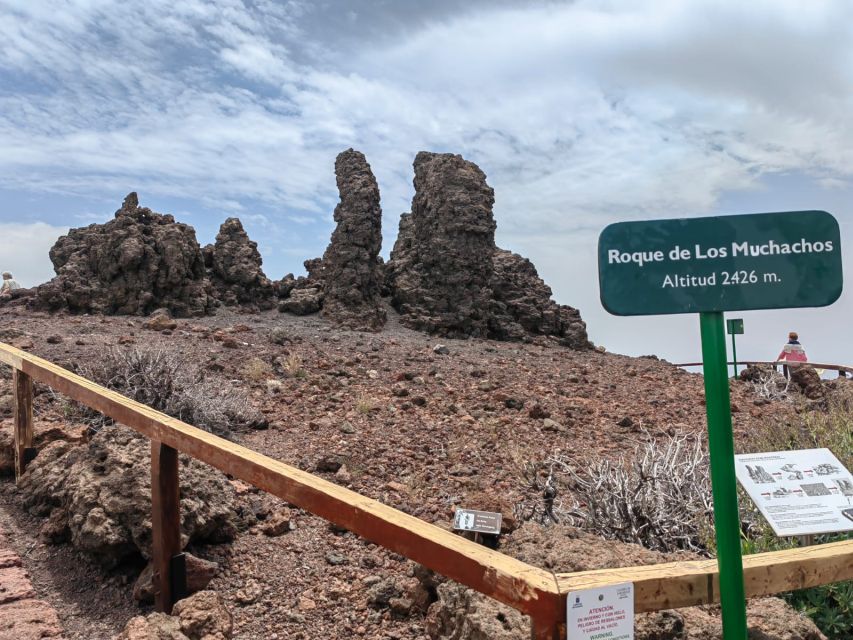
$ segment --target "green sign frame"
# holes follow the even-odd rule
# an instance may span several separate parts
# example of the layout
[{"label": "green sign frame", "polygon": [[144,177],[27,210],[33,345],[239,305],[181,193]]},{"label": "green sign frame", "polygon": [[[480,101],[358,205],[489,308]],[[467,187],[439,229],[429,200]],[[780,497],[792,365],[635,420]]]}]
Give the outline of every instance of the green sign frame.
[{"label": "green sign frame", "polygon": [[601,301],[606,310],[615,315],[647,315],[826,306],[838,299],[843,287],[840,232],[836,219],[828,212],[812,210],[618,223],[606,227],[599,238],[598,257]]},{"label": "green sign frame", "polygon": [[[839,298],[843,287],[840,232],[836,218],[824,211],[818,210],[617,223],[604,228],[598,243],[600,296],[604,308],[612,314],[624,316],[699,313],[704,379],[723,635],[726,640],[747,640],[746,610],[729,383],[727,375],[724,311],[827,306]],[[735,363],[734,336],[743,332],[743,320],[731,319],[729,325]]]},{"label": "green sign frame", "polygon": [[737,318],[739,319],[730,319],[726,320],[727,333],[731,335],[739,335],[744,334],[744,324],[743,319]]}]

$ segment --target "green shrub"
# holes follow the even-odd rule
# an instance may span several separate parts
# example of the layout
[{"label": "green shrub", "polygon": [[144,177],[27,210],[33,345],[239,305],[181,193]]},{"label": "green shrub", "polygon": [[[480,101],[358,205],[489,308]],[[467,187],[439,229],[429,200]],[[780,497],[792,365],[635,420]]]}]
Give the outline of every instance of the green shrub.
[{"label": "green shrub", "polygon": [[795,608],[808,615],[830,640],[849,640],[853,635],[853,581],[847,581],[824,585],[808,589],[796,591],[783,595],[784,599]]}]

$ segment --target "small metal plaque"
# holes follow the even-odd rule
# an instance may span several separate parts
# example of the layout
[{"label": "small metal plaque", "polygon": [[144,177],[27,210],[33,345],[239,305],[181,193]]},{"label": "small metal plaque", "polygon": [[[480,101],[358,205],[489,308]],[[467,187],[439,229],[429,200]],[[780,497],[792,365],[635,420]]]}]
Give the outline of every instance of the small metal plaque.
[{"label": "small metal plaque", "polygon": [[454,520],[454,529],[458,530],[495,535],[500,535],[502,520],[502,515],[498,513],[464,509],[457,509]]}]

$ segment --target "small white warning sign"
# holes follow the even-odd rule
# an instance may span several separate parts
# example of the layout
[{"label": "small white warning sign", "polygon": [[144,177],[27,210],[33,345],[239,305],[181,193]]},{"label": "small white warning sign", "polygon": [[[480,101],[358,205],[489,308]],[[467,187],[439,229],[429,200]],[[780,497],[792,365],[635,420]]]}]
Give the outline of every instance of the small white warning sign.
[{"label": "small white warning sign", "polygon": [[567,599],[567,627],[568,637],[572,640],[634,640],[634,588],[631,582],[602,587],[569,592]]}]

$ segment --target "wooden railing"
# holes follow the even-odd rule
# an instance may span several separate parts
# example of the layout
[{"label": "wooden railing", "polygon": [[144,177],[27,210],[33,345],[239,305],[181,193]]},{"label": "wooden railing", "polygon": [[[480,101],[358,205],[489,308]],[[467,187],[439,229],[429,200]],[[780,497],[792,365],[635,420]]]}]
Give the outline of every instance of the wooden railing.
[{"label": "wooden railing", "polygon": [[[803,364],[808,365],[816,369],[832,370],[842,372],[846,374],[853,374],[853,367],[843,365],[807,362],[803,363],[791,361],[728,361],[728,365],[736,365],[753,366],[758,365],[781,366],[798,366]],[[678,367],[698,367],[703,366],[703,362],[691,362],[689,363],[680,363],[672,365]]]},{"label": "wooden railing", "polygon": [[[635,583],[635,611],[642,612],[719,602],[717,562],[710,560],[559,574],[526,564],[330,482],[165,415],[36,356],[0,343],[0,361],[12,367],[15,390],[15,433],[16,475],[22,475],[33,453],[32,383],[38,381],[140,432],[151,440],[153,559],[156,609],[168,612],[185,589],[180,540],[180,503],[178,489],[178,452],[182,452],[238,478],[531,616],[532,638],[554,640],[565,636],[566,598],[569,591],[623,582]],[[744,570],[747,596],[760,596],[853,578],[853,540],[805,548],[746,556]]]}]

